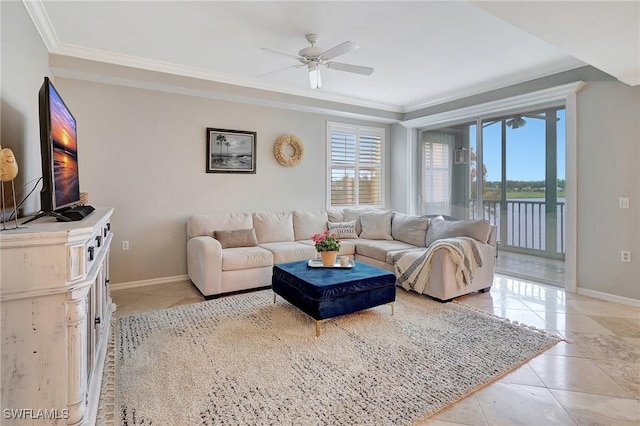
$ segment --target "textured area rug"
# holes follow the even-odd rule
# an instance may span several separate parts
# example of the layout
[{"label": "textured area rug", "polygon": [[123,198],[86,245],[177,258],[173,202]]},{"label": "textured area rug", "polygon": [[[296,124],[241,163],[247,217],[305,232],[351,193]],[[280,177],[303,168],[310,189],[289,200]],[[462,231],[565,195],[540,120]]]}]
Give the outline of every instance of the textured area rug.
[{"label": "textured area rug", "polygon": [[120,318],[118,334],[117,397],[122,424],[189,425],[255,425],[268,424],[291,425],[403,425],[422,420],[521,365],[561,340],[557,337],[480,312],[456,303],[441,304],[425,297],[399,289],[393,317],[387,305],[330,320],[321,324],[321,336],[316,338],[313,320],[279,297],[274,305],[270,289],[170,309]]}]

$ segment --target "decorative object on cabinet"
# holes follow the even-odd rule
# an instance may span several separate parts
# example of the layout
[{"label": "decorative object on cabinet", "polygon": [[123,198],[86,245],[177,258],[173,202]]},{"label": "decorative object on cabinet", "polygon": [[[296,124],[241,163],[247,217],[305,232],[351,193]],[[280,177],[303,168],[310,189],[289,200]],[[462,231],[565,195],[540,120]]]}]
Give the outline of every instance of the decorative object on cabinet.
[{"label": "decorative object on cabinet", "polygon": [[207,128],[207,152],[206,173],[239,173],[256,174],[256,145],[257,133],[248,131]]},{"label": "decorative object on cabinet", "polygon": [[17,209],[17,205],[15,195],[15,189],[14,180],[18,174],[18,165],[14,154],[12,150],[8,148],[2,148],[0,145],[0,179],[2,211],[2,230],[6,230],[6,222],[8,219],[6,215],[6,204],[5,189],[4,182],[11,182],[11,190],[13,201],[13,211],[12,215],[15,221],[15,228],[19,228],[17,217],[18,216]]},{"label": "decorative object on cabinet", "polygon": [[[286,134],[279,137],[274,144],[274,154],[279,164],[285,167],[292,167],[300,164],[304,157],[304,146],[301,140],[294,135]],[[293,150],[292,154],[289,154],[288,150]]]},{"label": "decorative object on cabinet", "polygon": [[[28,228],[7,230],[0,235],[0,261],[2,272],[2,286],[0,290],[2,350],[1,376],[3,393],[3,409],[40,408],[55,411],[59,424],[88,426],[95,423],[100,394],[102,376],[114,307],[110,295],[109,272],[109,253],[112,236],[110,223],[113,209],[97,209],[92,215],[79,222],[56,222],[55,217],[44,217],[32,223]],[[3,425],[22,425],[23,420],[3,418]]]}]

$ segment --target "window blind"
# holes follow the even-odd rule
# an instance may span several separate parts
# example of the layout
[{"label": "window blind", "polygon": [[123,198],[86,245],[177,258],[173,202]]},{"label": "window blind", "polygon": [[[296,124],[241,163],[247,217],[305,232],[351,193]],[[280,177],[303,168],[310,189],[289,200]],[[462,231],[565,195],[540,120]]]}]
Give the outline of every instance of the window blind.
[{"label": "window blind", "polygon": [[344,207],[374,206],[383,207],[383,155],[384,129],[367,128],[356,126],[348,126],[336,123],[328,123],[328,136],[330,172],[329,193],[329,208]]}]

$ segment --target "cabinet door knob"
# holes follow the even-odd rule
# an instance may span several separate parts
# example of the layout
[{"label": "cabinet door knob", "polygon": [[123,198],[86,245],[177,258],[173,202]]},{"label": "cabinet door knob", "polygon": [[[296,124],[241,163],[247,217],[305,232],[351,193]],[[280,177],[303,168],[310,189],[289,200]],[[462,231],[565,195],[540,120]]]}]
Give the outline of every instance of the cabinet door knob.
[{"label": "cabinet door knob", "polygon": [[94,322],[96,324],[101,324],[101,317],[95,317]]},{"label": "cabinet door knob", "polygon": [[96,236],[95,238],[97,247],[101,247],[101,245],[102,237],[100,236]]},{"label": "cabinet door knob", "polygon": [[88,247],[89,259],[89,261],[93,261],[94,257],[94,252],[95,250],[93,246],[89,246],[91,247]]}]

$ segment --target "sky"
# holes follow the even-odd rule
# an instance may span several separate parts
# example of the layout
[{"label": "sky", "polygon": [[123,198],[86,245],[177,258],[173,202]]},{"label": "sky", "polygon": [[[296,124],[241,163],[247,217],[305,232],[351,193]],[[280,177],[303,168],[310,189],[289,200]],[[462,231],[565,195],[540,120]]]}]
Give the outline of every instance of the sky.
[{"label": "sky", "polygon": [[[545,148],[544,144],[545,136],[545,120],[523,117],[527,124],[517,129],[507,128],[507,180],[528,181],[540,181],[545,179]],[[501,128],[500,123],[484,127],[483,140],[483,156],[487,171],[487,181],[501,181]],[[565,179],[565,134],[564,129],[565,111],[561,109],[558,113],[558,155],[557,159],[558,167],[558,179]],[[475,144],[475,125],[472,134],[472,144]]]}]

